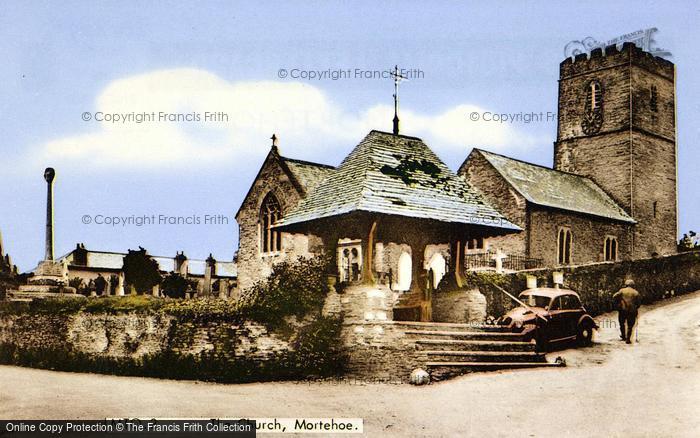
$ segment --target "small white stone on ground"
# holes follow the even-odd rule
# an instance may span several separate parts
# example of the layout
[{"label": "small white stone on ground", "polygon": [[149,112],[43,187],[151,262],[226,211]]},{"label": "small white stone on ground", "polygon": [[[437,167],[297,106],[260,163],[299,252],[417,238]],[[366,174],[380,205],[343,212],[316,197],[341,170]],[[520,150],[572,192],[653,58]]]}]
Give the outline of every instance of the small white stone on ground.
[{"label": "small white stone on ground", "polygon": [[430,383],[430,376],[427,371],[422,369],[418,368],[412,371],[410,377],[410,383],[416,385],[424,385]]}]

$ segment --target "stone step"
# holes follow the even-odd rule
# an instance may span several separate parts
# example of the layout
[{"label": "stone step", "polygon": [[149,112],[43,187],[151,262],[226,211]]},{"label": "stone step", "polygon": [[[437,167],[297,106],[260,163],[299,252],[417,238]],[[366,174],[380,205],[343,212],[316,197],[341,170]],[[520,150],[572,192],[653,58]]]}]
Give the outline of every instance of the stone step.
[{"label": "stone step", "polygon": [[422,339],[450,339],[473,340],[506,341],[522,341],[524,336],[520,333],[500,332],[468,331],[427,330],[406,330],[404,334],[412,336],[418,336]]},{"label": "stone step", "polygon": [[547,361],[545,355],[533,352],[511,351],[441,351],[436,350],[424,352],[428,355],[428,359],[434,362],[463,363],[535,363],[542,363]]},{"label": "stone step", "polygon": [[536,344],[530,342],[514,341],[500,341],[478,340],[446,339],[417,339],[415,342],[418,350],[432,350],[469,351],[517,351],[534,352],[536,349]]},{"label": "stone step", "polygon": [[513,332],[506,327],[493,325],[479,324],[452,323],[444,322],[424,322],[402,321],[395,321],[394,323],[399,326],[405,327],[410,330],[443,331],[447,330],[451,331],[472,332],[476,331],[493,332]]}]

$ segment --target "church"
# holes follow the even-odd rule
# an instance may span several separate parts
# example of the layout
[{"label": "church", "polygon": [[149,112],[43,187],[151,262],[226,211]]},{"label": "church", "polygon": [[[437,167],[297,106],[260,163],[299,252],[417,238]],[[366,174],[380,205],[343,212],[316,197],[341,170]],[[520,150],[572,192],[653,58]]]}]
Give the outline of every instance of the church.
[{"label": "church", "polygon": [[322,254],[332,258],[332,276],[338,282],[388,285],[391,290],[425,293],[436,288],[443,279],[459,287],[464,269],[498,267],[513,270],[649,258],[676,252],[677,221],[675,83],[675,67],[671,62],[647,53],[630,42],[565,59],[560,65],[557,135],[552,168],[537,165],[474,148],[456,173],[449,169],[422,139],[400,134],[396,115],[393,132],[370,131],[337,167],[284,157],[275,135],[269,152],[236,215],[240,233],[237,261],[238,286],[243,289],[269,274],[275,262]]}]

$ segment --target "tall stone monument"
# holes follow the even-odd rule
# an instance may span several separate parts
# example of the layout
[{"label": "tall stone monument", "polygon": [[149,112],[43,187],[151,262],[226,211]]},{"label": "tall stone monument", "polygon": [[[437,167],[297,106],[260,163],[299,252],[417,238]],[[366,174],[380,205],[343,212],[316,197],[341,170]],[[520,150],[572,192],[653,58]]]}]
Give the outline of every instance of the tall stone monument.
[{"label": "tall stone monument", "polygon": [[68,285],[68,267],[65,261],[61,262],[54,260],[53,207],[53,184],[56,174],[54,168],[47,168],[44,172],[44,178],[47,184],[46,222],[45,253],[44,258],[38,265],[26,284],[18,286],[20,290],[8,291],[7,299],[17,301],[30,301],[39,298],[47,298],[57,296],[64,296],[83,297],[76,294],[76,290]]},{"label": "tall stone monument", "polygon": [[54,168],[47,168],[44,172],[44,178],[47,183],[46,223],[45,248],[45,253],[44,260],[41,261],[34,272],[34,276],[30,279],[30,283],[51,286],[60,286],[67,282],[67,267],[62,264],[55,261],[54,256],[53,197],[53,184],[56,174]]}]

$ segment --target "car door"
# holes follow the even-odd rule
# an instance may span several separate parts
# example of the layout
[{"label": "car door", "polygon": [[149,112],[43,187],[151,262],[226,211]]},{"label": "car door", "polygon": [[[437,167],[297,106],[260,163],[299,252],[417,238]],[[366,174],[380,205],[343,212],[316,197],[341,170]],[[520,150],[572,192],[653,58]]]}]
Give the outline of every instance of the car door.
[{"label": "car door", "polygon": [[549,308],[548,338],[550,341],[556,341],[563,337],[564,317],[561,300],[561,295],[553,298]]},{"label": "car door", "polygon": [[574,305],[568,295],[561,295],[554,298],[550,307],[549,340],[554,342],[571,338],[576,336],[576,324],[578,320],[577,314],[577,310],[572,308]]},{"label": "car door", "polygon": [[578,330],[578,322],[582,314],[582,310],[580,301],[574,294],[567,294],[560,297],[561,308],[560,317],[560,323],[561,337],[576,337]]}]

